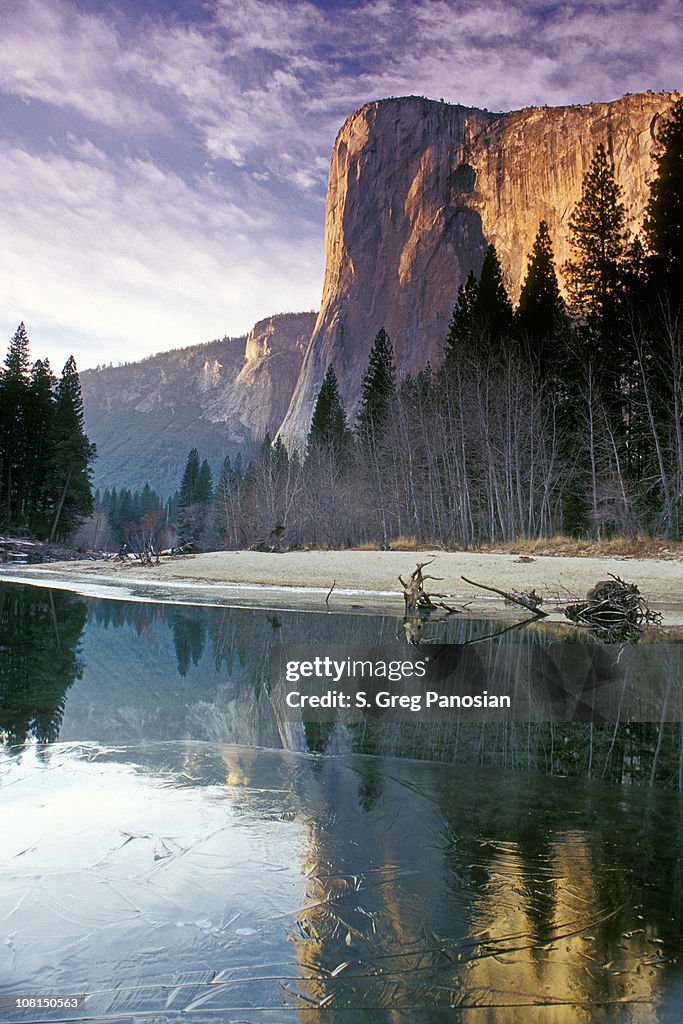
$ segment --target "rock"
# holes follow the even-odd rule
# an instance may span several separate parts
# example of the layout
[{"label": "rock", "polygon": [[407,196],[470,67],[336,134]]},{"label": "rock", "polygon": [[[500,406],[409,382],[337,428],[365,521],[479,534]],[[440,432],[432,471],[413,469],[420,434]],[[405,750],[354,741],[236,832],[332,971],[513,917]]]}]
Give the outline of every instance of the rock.
[{"label": "rock", "polygon": [[429,360],[438,364],[458,288],[472,268],[478,272],[488,243],[495,243],[512,297],[517,299],[526,268],[526,260],[541,219],[548,221],[558,267],[568,259],[568,223],[598,143],[604,143],[614,162],[632,232],[640,227],[653,169],[652,156],[656,119],[670,108],[674,94],[650,92],[625,96],[613,102],[555,108],[533,108],[501,114],[412,97],[368,103],[348,119],[339,132],[331,158],[326,214],[326,271],[320,312],[281,432],[286,443],[300,446],[305,439],[314,404],[327,366],[333,362],[351,420],[358,405],[361,380],[373,340],[383,325],[393,341],[400,373],[415,373]]},{"label": "rock", "polygon": [[275,315],[258,322],[246,337],[225,338],[202,345],[164,353],[131,364],[81,372],[86,433],[97,444],[98,456],[94,466],[94,486],[141,488],[147,480],[164,495],[178,487],[189,449],[195,445],[217,471],[227,453],[234,456],[239,449],[261,439],[269,429],[274,436],[287,409],[315,321],[315,313]]}]

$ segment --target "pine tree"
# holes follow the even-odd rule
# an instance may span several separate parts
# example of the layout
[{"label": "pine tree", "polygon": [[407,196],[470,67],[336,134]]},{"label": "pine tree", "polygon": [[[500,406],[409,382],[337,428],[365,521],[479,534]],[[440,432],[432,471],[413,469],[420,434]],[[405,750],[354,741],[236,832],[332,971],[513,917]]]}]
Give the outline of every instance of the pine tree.
[{"label": "pine tree", "polygon": [[29,341],[24,323],[22,321],[11,340],[0,378],[0,493],[1,499],[0,512],[6,528],[10,528],[20,520],[24,509],[25,468],[27,440],[26,408],[29,383],[29,370],[30,366]]},{"label": "pine tree", "polygon": [[604,146],[600,143],[582,185],[582,197],[573,212],[569,223],[572,258],[563,268],[571,303],[578,310],[586,312],[597,319],[603,339],[613,327],[620,296],[622,268],[626,250],[626,234],[624,228],[624,207],[620,200],[622,190],[615,180],[613,167],[609,160]]},{"label": "pine tree", "polygon": [[446,364],[450,364],[461,352],[471,346],[475,329],[475,317],[478,293],[478,282],[474,272],[470,271],[465,283],[460,285],[446,340],[445,351]]},{"label": "pine tree", "polygon": [[119,497],[116,487],[114,487],[111,492],[106,491],[103,500],[103,504],[106,510],[107,518],[113,539],[116,543],[120,543]]},{"label": "pine tree", "polygon": [[51,370],[49,361],[37,360],[32,368],[26,399],[26,518],[33,531],[44,536],[48,529],[48,525],[45,515],[45,486],[50,469],[51,440],[54,434],[56,379]]},{"label": "pine tree", "polygon": [[57,386],[52,435],[49,454],[50,467],[47,477],[47,484],[52,506],[53,520],[49,539],[54,540],[56,536],[66,536],[74,527],[79,517],[92,514],[93,504],[89,467],[96,455],[95,445],[91,444],[84,431],[83,407],[80,380],[74,359],[72,355],[66,362]]},{"label": "pine tree", "polygon": [[4,364],[6,373],[12,377],[27,380],[30,368],[29,341],[25,325],[22,320],[10,342],[9,348]]},{"label": "pine tree", "polygon": [[652,254],[653,273],[656,279],[669,282],[679,294],[683,284],[683,98],[680,98],[673,106],[658,131],[659,152],[655,157],[657,173],[650,187],[650,198],[646,209],[645,230],[647,243]]},{"label": "pine tree", "polygon": [[492,340],[499,340],[510,331],[512,324],[512,306],[504,284],[500,262],[494,245],[490,244],[487,249],[482,267],[474,310],[475,317],[479,318],[489,332]]},{"label": "pine tree", "polygon": [[206,505],[211,501],[213,490],[213,479],[211,470],[207,459],[203,459],[198,473],[196,486],[195,499],[196,503],[200,505]]},{"label": "pine tree", "polygon": [[139,517],[142,517],[151,512],[158,510],[161,506],[161,501],[158,494],[153,490],[148,482],[146,482],[139,496]]},{"label": "pine tree", "polygon": [[365,444],[378,438],[386,428],[396,397],[396,372],[392,343],[382,327],[375,339],[370,355],[368,368],[362,380],[361,404],[356,423],[356,433],[361,443]]},{"label": "pine tree", "polygon": [[334,368],[330,365],[325,375],[316,403],[307,440],[307,448],[309,452],[315,448],[335,453],[338,457],[343,457],[349,446],[350,434]]},{"label": "pine tree", "polygon": [[125,488],[120,491],[118,501],[118,511],[119,537],[122,542],[130,532],[135,522],[135,506],[133,496],[129,489]]},{"label": "pine tree", "polygon": [[516,322],[517,330],[531,341],[535,350],[540,354],[544,341],[552,337],[558,327],[564,323],[566,314],[564,301],[560,293],[555,267],[552,244],[547,223],[542,219],[528,259],[527,274],[521,290],[518,308],[516,312]]},{"label": "pine tree", "polygon": [[445,345],[445,368],[455,363],[461,353],[499,354],[501,340],[510,334],[513,321],[512,306],[504,284],[502,271],[495,247],[492,243],[487,248],[479,280],[471,270],[464,285],[460,286]]},{"label": "pine tree", "polygon": [[200,460],[198,450],[194,447],[189,453],[181,483],[178,498],[178,512],[177,525],[181,538],[187,541],[193,538],[195,522],[195,507],[197,500],[197,496],[200,467]]},{"label": "pine tree", "polygon": [[282,438],[278,435],[272,445],[271,459],[274,473],[278,479],[282,480],[289,470],[290,462],[289,454]]}]

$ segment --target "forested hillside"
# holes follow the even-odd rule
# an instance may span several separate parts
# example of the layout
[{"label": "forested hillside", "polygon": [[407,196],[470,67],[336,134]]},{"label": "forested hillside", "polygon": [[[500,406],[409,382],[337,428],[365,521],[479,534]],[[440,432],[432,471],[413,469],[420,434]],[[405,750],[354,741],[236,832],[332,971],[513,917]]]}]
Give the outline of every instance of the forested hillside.
[{"label": "forested hillside", "polygon": [[608,151],[598,144],[569,221],[569,259],[557,268],[548,224],[540,221],[516,309],[507,294],[498,251],[489,244],[481,269],[461,286],[438,364],[400,378],[391,340],[383,329],[376,336],[362,383],[360,407],[353,424],[347,424],[336,366],[329,364],[316,402],[304,451],[286,448],[281,439],[263,445],[259,458],[246,468],[227,461],[211,499],[213,516],[200,515],[204,540],[238,547],[249,543],[343,545],[373,542],[386,546],[399,535],[463,546],[564,533],[595,537],[642,532],[680,538],[683,528],[683,231],[683,100],[679,100],[658,129],[655,169],[641,235],[627,231],[627,212]]}]

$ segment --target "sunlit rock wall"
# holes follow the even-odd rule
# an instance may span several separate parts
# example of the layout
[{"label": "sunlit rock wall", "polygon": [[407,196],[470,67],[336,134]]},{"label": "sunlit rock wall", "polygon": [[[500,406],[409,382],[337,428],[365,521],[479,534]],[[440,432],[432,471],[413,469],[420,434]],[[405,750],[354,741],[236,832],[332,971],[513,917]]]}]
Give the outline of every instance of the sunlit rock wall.
[{"label": "sunlit rock wall", "polygon": [[458,288],[472,268],[478,273],[487,244],[496,244],[511,294],[517,299],[529,252],[541,218],[549,224],[559,267],[568,257],[568,221],[581,193],[582,181],[599,143],[604,144],[613,160],[632,232],[640,227],[653,169],[652,154],[658,118],[672,105],[671,93],[628,94],[615,102],[555,108],[534,108],[500,114],[412,97],[371,102],[350,117],[341,128],[331,158],[326,216],[326,271],[320,312],[282,430],[286,442],[301,444],[307,432],[313,405],[327,366],[333,362],[349,412],[354,412],[371,343],[383,325],[392,339],[401,373],[416,372],[429,360],[438,363]]}]

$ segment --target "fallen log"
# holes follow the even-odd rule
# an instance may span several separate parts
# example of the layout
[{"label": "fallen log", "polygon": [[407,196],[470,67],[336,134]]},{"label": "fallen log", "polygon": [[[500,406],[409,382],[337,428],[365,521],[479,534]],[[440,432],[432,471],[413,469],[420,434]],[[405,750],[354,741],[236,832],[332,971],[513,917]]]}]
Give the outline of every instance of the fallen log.
[{"label": "fallen log", "polygon": [[515,592],[508,592],[495,587],[475,582],[461,575],[461,579],[471,585],[497,594],[503,597],[507,602],[523,607],[538,617],[547,617],[547,613],[539,607],[543,600],[537,595],[533,589],[530,593]]}]

